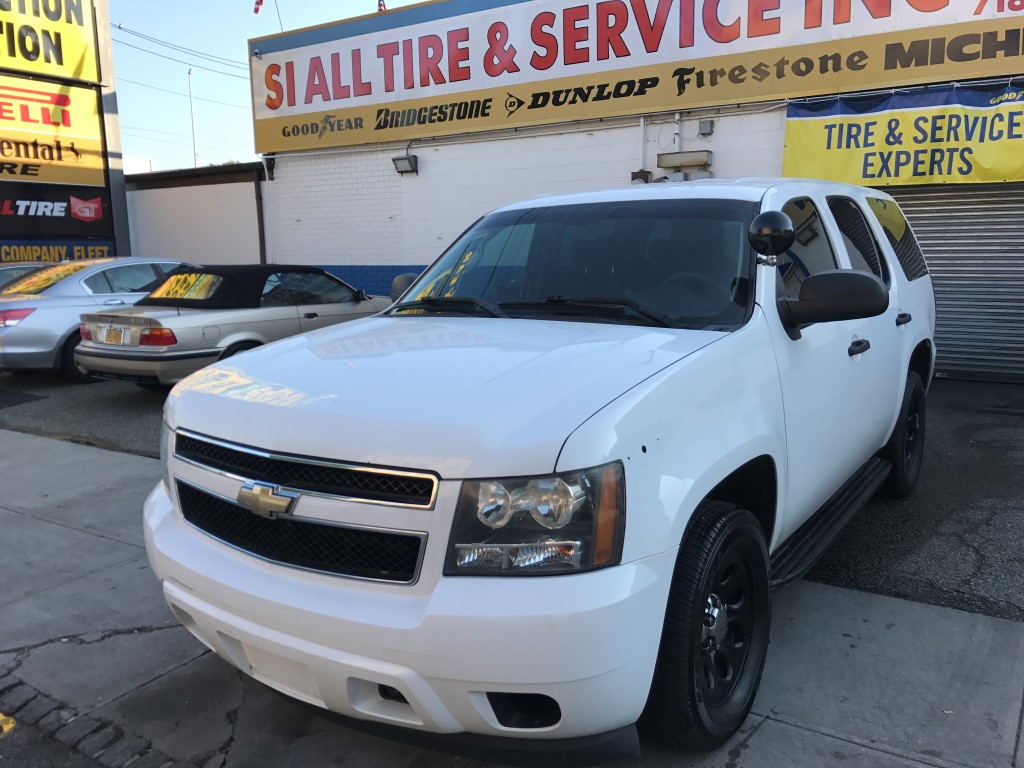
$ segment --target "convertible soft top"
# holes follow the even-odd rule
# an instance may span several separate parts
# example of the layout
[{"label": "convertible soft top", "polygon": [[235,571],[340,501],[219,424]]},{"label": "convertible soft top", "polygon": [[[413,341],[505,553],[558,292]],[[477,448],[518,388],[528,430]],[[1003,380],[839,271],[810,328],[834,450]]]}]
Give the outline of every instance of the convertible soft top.
[{"label": "convertible soft top", "polygon": [[322,274],[336,279],[324,270],[314,266],[261,265],[214,265],[206,266],[184,265],[169,273],[164,283],[147,296],[137,302],[136,306],[174,307],[204,309],[239,309],[260,307],[262,293],[268,277],[274,274],[293,273]]}]

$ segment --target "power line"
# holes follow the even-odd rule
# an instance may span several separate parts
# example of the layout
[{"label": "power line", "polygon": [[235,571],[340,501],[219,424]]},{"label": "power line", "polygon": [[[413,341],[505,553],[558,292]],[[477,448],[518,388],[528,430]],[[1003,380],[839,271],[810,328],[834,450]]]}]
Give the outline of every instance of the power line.
[{"label": "power line", "polygon": [[247,70],[248,65],[239,61],[202,52],[172,43],[141,33],[118,24],[110,23],[111,28],[142,39],[177,51],[184,54],[196,56],[219,64]]},{"label": "power line", "polygon": [[[141,141],[155,142],[180,146],[192,149],[192,144],[190,143],[172,141],[172,140],[134,134],[129,132],[125,133],[125,129],[121,130],[129,138]],[[239,150],[237,146],[231,148],[219,146],[197,144],[198,148],[208,150],[228,152],[234,152]]]},{"label": "power line", "polygon": [[[188,94],[167,89],[131,80],[117,76],[116,79],[120,82],[127,83],[166,93],[180,96],[185,98],[189,98]],[[192,97],[196,100],[207,102],[213,104],[251,111],[251,107],[239,105],[198,97]]]},{"label": "power line", "polygon": [[248,81],[248,77],[222,71],[206,67],[182,60],[171,57],[137,46],[131,44],[125,41],[114,38],[112,38],[113,42],[162,58],[196,68],[225,76]]}]

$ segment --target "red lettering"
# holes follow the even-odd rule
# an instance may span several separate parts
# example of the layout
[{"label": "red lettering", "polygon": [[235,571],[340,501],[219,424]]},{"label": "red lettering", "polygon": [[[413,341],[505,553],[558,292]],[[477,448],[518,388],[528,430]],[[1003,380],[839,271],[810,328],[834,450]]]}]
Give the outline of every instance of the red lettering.
[{"label": "red lettering", "polygon": [[348,85],[342,83],[342,78],[340,58],[340,53],[333,53],[331,57],[332,80],[333,86],[333,99],[349,99],[351,95],[351,90]]},{"label": "red lettering", "polygon": [[14,120],[13,105],[9,102],[0,102],[0,119],[9,120]]},{"label": "red lettering", "polygon": [[813,29],[822,27],[822,0],[805,0],[805,19],[804,21],[805,29]]},{"label": "red lettering", "polygon": [[[862,3],[874,19],[885,18],[891,16],[891,4],[892,0],[861,0]],[[851,0],[835,0],[834,11],[834,24],[840,24],[850,23],[851,18]]]},{"label": "red lettering", "polygon": [[309,63],[306,88],[305,93],[304,102],[307,106],[312,103],[314,96],[319,96],[323,102],[330,101],[331,96],[322,62],[319,57],[313,57]]},{"label": "red lettering", "polygon": [[563,61],[567,65],[589,62],[589,49],[585,47],[581,49],[577,45],[588,42],[589,30],[585,27],[578,26],[578,22],[585,21],[589,18],[589,6],[578,6],[565,9],[563,13],[563,38],[564,42]]},{"label": "red lettering", "polygon": [[[552,67],[558,57],[558,41],[554,34],[546,30],[553,28],[556,21],[556,15],[551,12],[542,12],[535,17],[531,26],[531,39],[534,44],[538,48],[531,57],[531,66],[536,70],[546,70]],[[538,49],[544,49],[545,53],[541,54]]]},{"label": "red lettering", "polygon": [[610,58],[612,53],[618,58],[627,57],[631,54],[621,36],[628,25],[629,15],[627,6],[620,0],[612,0],[608,2],[599,2],[596,7],[597,21],[597,35],[596,40],[598,60],[605,60]]},{"label": "red lettering", "polygon": [[779,11],[781,0],[748,0],[748,37],[757,37],[771,35],[776,35],[780,33],[780,21],[778,17],[765,19],[764,15],[767,11]]},{"label": "red lettering", "polygon": [[1,213],[6,216],[11,216],[15,215],[15,212],[11,206],[11,201],[8,199],[4,201],[4,205]]},{"label": "red lettering", "polygon": [[415,82],[413,66],[413,43],[412,39],[402,40],[403,62],[404,86],[406,90],[412,90],[415,86]]},{"label": "red lettering", "polygon": [[710,39],[719,43],[728,43],[736,40],[740,34],[740,19],[738,18],[731,23],[726,25],[722,24],[718,15],[718,10],[721,0],[705,0],[703,8],[703,20],[705,31]]},{"label": "red lettering", "polygon": [[679,48],[693,47],[694,43],[695,19],[694,0],[680,0],[679,39]]},{"label": "red lettering", "polygon": [[446,81],[439,66],[444,54],[443,43],[440,37],[436,35],[426,35],[418,39],[420,82],[421,87],[428,87],[432,81],[436,84],[444,84]]},{"label": "red lettering", "polygon": [[368,82],[363,80],[361,58],[361,50],[355,49],[351,52],[352,66],[352,73],[354,96],[366,96],[372,94],[372,85]]},{"label": "red lettering", "polygon": [[287,102],[288,106],[295,106],[295,88],[294,65],[292,61],[285,62],[285,86]]},{"label": "red lettering", "polygon": [[[272,64],[266,69],[264,78],[265,86],[270,93],[267,95],[265,102],[267,108],[271,110],[277,110],[283,104],[284,96],[284,92],[283,88],[276,78],[280,76],[281,68],[279,64]],[[1,110],[3,105],[0,105]]]},{"label": "red lettering", "polygon": [[949,6],[950,0],[906,0],[911,7],[920,12],[934,12],[942,10]]},{"label": "red lettering", "polygon": [[377,55],[384,63],[383,71],[385,92],[390,93],[395,90],[395,79],[394,60],[399,52],[399,42],[380,44],[377,48]]},{"label": "red lettering", "polygon": [[449,82],[464,81],[470,79],[470,68],[463,65],[469,60],[469,52],[468,48],[469,34],[468,28],[461,28],[447,32]]},{"label": "red lettering", "polygon": [[[659,49],[667,23],[669,13],[673,0],[659,0],[653,21],[649,16],[645,0],[630,0],[637,26],[647,52],[654,53]],[[692,5],[690,11],[692,19]]]}]

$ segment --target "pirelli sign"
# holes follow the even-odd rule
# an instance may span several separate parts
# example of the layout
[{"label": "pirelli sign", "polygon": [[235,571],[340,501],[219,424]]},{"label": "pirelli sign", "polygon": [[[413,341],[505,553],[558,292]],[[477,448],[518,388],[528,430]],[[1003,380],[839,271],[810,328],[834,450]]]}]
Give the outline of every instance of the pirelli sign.
[{"label": "pirelli sign", "polygon": [[440,0],[397,10],[249,41],[256,147],[261,153],[359,144],[702,107],[1018,74],[1024,69],[1024,0]]}]

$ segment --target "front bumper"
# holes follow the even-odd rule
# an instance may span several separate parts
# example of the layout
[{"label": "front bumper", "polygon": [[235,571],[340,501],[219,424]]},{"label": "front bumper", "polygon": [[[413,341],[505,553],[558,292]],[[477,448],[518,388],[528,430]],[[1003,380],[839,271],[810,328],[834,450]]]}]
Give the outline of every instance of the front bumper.
[{"label": "front bumper", "polygon": [[[145,504],[145,538],[150,561],[173,613],[196,637],[230,663],[282,693],[348,717],[430,733],[557,741],[605,734],[634,724],[644,707],[653,673],[676,550],[641,561],[586,574],[533,578],[442,578],[425,574],[416,585],[376,584],[302,571],[259,560],[216,541],[184,522],[160,483]],[[561,717],[555,723],[535,728],[508,727],[500,722],[487,694],[541,694],[557,702]]]},{"label": "front bumper", "polygon": [[198,370],[216,361],[220,354],[220,350],[203,350],[195,352],[171,353],[148,353],[136,351],[107,351],[80,345],[75,349],[75,362],[96,377],[147,383],[153,383],[170,386]]}]

